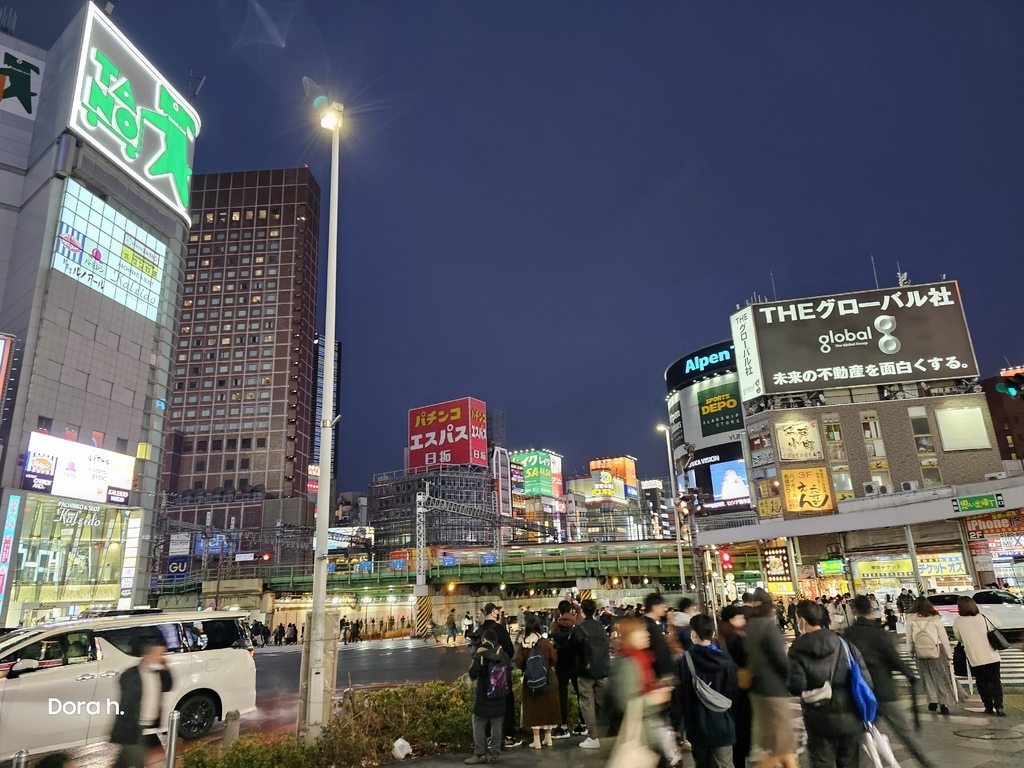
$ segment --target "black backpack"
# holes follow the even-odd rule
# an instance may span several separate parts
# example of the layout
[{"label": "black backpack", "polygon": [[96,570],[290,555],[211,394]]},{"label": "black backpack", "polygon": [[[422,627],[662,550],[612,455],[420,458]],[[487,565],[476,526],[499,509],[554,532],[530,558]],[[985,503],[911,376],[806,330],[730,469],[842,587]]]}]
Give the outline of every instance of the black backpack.
[{"label": "black backpack", "polygon": [[595,622],[595,626],[590,629],[597,630],[588,632],[581,630],[584,639],[582,656],[579,668],[579,674],[589,679],[601,679],[609,676],[611,672],[610,651],[610,642],[607,634],[599,623]]}]

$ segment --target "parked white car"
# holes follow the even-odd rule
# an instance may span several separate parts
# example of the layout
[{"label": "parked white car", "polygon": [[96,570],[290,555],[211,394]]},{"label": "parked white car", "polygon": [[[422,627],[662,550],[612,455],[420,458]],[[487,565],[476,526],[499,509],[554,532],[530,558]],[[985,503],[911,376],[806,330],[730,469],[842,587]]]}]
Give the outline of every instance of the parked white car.
[{"label": "parked white car", "polygon": [[181,714],[179,735],[189,740],[207,734],[216,721],[234,709],[242,715],[256,710],[256,667],[244,615],[232,612],[195,611],[93,618],[49,624],[19,630],[0,636],[0,764],[25,748],[31,755],[107,741],[120,704],[120,673],[139,663],[141,641],[153,639],[166,646],[173,687],[163,698],[163,726],[155,732],[166,731],[166,716],[176,708]]},{"label": "parked white car", "polygon": [[995,619],[1003,630],[1016,633],[1024,631],[1024,600],[1008,591],[989,588],[985,589],[930,595],[928,599],[939,613],[946,628],[950,631],[954,621],[958,615],[957,597],[969,597],[974,599],[983,615]]}]

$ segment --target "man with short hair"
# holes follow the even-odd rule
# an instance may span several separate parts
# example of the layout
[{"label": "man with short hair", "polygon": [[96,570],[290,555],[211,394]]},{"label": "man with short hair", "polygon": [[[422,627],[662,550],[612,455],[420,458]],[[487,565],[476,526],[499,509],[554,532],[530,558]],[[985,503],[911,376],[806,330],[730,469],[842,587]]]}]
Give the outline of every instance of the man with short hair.
[{"label": "man with short hair", "polygon": [[844,633],[843,638],[859,651],[870,674],[873,689],[878,705],[878,715],[890,725],[890,731],[905,744],[913,756],[923,768],[931,768],[934,764],[928,757],[912,734],[913,729],[899,703],[893,680],[893,673],[899,671],[910,681],[912,689],[918,682],[910,666],[901,658],[890,635],[875,612],[868,597],[862,595],[853,599],[853,609],[857,617],[853,623]]},{"label": "man with short hair", "polygon": [[728,655],[711,643],[716,631],[715,621],[709,616],[698,614],[691,619],[690,626],[692,638],[690,649],[683,654],[677,665],[678,691],[683,710],[683,721],[691,742],[695,768],[733,768],[733,746],[736,742],[736,727],[731,708],[722,713],[711,709],[697,691],[697,678],[718,693],[733,701],[738,697],[737,669]]},{"label": "man with short hair", "polygon": [[116,716],[110,735],[110,742],[121,746],[114,768],[145,768],[148,749],[143,730],[160,727],[162,716],[162,694],[171,690],[172,680],[165,656],[167,648],[156,640],[148,639],[141,642],[141,661],[121,674],[119,682],[121,694],[120,711]]},{"label": "man with short hair", "polygon": [[906,615],[910,610],[914,602],[914,598],[909,592],[907,588],[903,588],[896,602],[901,621],[906,622]]},{"label": "man with short hair", "polygon": [[588,599],[581,602],[583,621],[577,625],[574,640],[579,662],[577,667],[579,708],[588,736],[579,746],[585,749],[599,749],[605,714],[605,704],[611,670],[609,637],[600,621],[595,618],[597,607],[593,600]]},{"label": "man with short hair", "polygon": [[[502,608],[490,602],[483,607],[484,621],[477,631],[477,637],[482,637],[484,632],[488,630],[494,631],[500,645],[509,658],[513,658],[515,650],[508,632],[502,622]],[[522,746],[523,741],[517,737],[517,733],[515,711],[516,713],[514,691],[510,685],[506,703],[503,732],[504,734],[503,749],[511,749]]]},{"label": "man with short hair", "polygon": [[[552,738],[559,739],[568,738],[573,735],[569,727],[568,688],[571,683],[579,699],[579,689],[577,675],[578,662],[576,645],[574,638],[578,625],[583,617],[568,600],[561,600],[558,605],[558,616],[548,627],[548,637],[557,652],[557,659],[555,670],[558,683],[561,717],[561,725],[552,731]],[[582,728],[578,726],[575,732],[580,736]]]},{"label": "man with short hair", "polygon": [[751,619],[751,612],[753,607],[754,599],[753,593],[749,592],[744,592],[741,597],[743,612],[747,619]]},{"label": "man with short hair", "polygon": [[654,656],[654,670],[656,678],[674,675],[674,663],[661,627],[661,621],[667,610],[667,605],[663,596],[658,593],[650,593],[644,600],[644,612],[643,619],[651,639],[650,649]]}]

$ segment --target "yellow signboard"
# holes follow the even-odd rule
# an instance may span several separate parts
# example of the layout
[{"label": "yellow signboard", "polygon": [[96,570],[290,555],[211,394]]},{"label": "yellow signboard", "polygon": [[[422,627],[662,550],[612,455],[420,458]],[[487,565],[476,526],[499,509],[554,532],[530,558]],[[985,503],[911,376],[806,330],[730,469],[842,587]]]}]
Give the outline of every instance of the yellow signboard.
[{"label": "yellow signboard", "polygon": [[827,469],[822,466],[803,469],[781,469],[782,493],[787,511],[801,513],[833,511],[835,507],[829,481]]},{"label": "yellow signboard", "polygon": [[778,496],[766,498],[758,500],[758,512],[759,518],[763,520],[781,517],[783,513],[782,506],[782,499]]},{"label": "yellow signboard", "polygon": [[774,595],[790,595],[794,594],[792,582],[784,582],[780,583],[768,583],[767,586],[770,593]]}]

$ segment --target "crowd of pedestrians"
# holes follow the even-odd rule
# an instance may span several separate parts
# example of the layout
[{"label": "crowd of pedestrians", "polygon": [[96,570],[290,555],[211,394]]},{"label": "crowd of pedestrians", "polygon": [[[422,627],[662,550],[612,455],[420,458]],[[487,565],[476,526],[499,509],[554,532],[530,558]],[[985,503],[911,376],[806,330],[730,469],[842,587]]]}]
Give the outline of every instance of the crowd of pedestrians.
[{"label": "crowd of pedestrians", "polygon": [[[563,600],[550,614],[519,606],[513,643],[502,608],[491,603],[484,607],[484,621],[474,632],[464,619],[463,628],[474,652],[469,674],[476,683],[473,717],[475,753],[465,764],[497,763],[502,750],[521,747],[520,728],[531,736],[529,747],[542,751],[557,739],[580,737],[579,748],[599,749],[603,738],[629,729],[629,743],[638,740],[656,755],[659,768],[676,768],[690,752],[696,768],[798,768],[799,734],[804,732],[810,768],[854,768],[860,765],[865,742],[886,743],[873,726],[882,724],[891,738],[899,739],[922,768],[934,766],[916,736],[921,724],[916,700],[922,692],[932,715],[949,716],[958,701],[953,669],[957,658],[972,671],[988,715],[1004,715],[999,669],[999,626],[969,598],[960,598],[953,633],[959,645],[954,650],[938,613],[928,599],[905,590],[898,596],[846,596],[794,601],[785,607],[760,588],[713,616],[702,612],[694,601],[685,597],[674,611],[659,593],[650,594],[642,605],[599,609],[594,600]],[[893,621],[904,623],[906,646],[917,672],[903,659],[890,628]],[[903,702],[894,676],[904,676],[910,684],[911,708]],[[579,702],[579,723],[571,722],[568,691],[571,685]],[[521,701],[517,703],[511,680],[513,668],[522,671]],[[783,632],[788,626],[794,633],[791,642]]]}]

